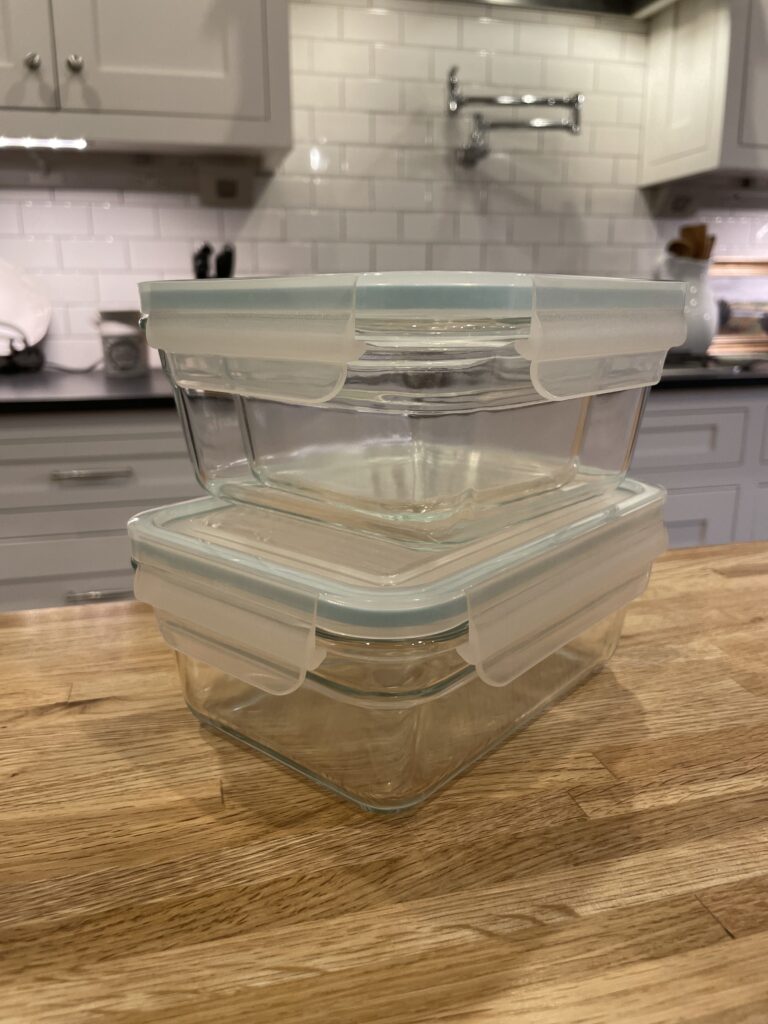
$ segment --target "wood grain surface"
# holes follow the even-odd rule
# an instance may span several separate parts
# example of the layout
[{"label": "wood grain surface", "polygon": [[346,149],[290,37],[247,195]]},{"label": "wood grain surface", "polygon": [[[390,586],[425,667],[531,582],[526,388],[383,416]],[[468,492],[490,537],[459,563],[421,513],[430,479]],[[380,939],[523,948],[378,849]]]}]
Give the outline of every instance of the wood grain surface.
[{"label": "wood grain surface", "polygon": [[245,749],[200,728],[181,702],[172,656],[159,638],[150,611],[136,604],[17,613],[0,617],[2,676],[0,698],[0,1021],[29,1024],[154,1024],[158,1022],[385,1024],[436,1022],[496,1024],[766,1024],[768,1007],[768,544],[676,552],[658,563],[647,596],[632,606],[619,650],[610,667],[421,809],[402,817],[369,817]]}]

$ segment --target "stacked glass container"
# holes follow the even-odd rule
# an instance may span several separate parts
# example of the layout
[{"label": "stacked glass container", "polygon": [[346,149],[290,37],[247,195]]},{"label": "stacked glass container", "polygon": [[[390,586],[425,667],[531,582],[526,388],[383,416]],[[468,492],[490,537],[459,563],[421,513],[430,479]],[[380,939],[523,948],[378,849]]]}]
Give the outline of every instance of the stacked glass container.
[{"label": "stacked glass container", "polygon": [[605,663],[618,641],[624,608],[645,586],[653,558],[665,548],[661,492],[624,479],[648,387],[658,380],[667,350],[684,339],[683,287],[679,284],[514,274],[403,273],[203,282],[159,282],[141,286],[148,341],[159,350],[174,389],[195,471],[211,497],[143,513],[128,524],[137,568],[136,595],[154,606],[164,637],[176,651],[186,699],[196,716],[372,810],[400,810],[424,799]]}]

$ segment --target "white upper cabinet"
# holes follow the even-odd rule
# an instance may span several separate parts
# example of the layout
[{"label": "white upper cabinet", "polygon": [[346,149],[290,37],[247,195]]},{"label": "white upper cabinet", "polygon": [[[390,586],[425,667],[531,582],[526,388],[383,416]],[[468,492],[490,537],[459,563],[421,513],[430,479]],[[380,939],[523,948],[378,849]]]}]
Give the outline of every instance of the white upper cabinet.
[{"label": "white upper cabinet", "polygon": [[[290,144],[288,37],[286,0],[12,0],[0,0],[6,24],[0,39],[0,84],[3,92],[0,134],[15,136],[85,138],[90,148],[165,150],[177,148],[249,152],[284,151]],[[23,64],[25,54],[33,50],[41,54],[40,66],[33,72]],[[11,66],[10,49],[22,56]],[[23,101],[13,102],[15,91]]]},{"label": "white upper cabinet", "polygon": [[56,109],[57,103],[56,76],[48,0],[0,0],[0,106],[14,108]]},{"label": "white upper cabinet", "polygon": [[641,166],[641,185],[650,185],[713,171],[756,172],[768,170],[768,0],[682,0],[658,14],[651,23],[645,110],[645,140]]},{"label": "white upper cabinet", "polygon": [[71,110],[195,115],[232,118],[261,119],[265,114],[268,70],[264,52],[264,0],[229,0],[225,4],[208,0],[152,0],[53,0],[52,4],[58,60],[62,109]]}]

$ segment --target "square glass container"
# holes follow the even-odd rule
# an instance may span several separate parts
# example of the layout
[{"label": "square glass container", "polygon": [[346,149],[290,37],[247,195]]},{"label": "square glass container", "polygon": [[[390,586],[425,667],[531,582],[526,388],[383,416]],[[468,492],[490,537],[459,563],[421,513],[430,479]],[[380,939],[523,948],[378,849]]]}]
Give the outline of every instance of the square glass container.
[{"label": "square glass container", "polygon": [[200,482],[214,495],[398,536],[455,542],[514,522],[527,514],[521,498],[546,494],[551,509],[619,485],[629,464],[647,387],[658,380],[666,351],[684,337],[683,288],[680,284],[539,275],[425,273],[340,275],[252,281],[158,282],[140,286],[148,339],[160,352],[174,387],[191,457]]},{"label": "square glass container", "polygon": [[568,508],[533,515],[526,523],[474,541],[443,547],[369,536],[273,511],[204,498],[140,514],[128,523],[136,573],[136,596],[154,607],[164,638],[176,650],[187,704],[200,719],[276,758],[370,810],[399,810],[419,803],[606,662],[618,641],[624,607],[645,588],[652,561],[665,548],[661,491],[626,480],[620,488]]}]

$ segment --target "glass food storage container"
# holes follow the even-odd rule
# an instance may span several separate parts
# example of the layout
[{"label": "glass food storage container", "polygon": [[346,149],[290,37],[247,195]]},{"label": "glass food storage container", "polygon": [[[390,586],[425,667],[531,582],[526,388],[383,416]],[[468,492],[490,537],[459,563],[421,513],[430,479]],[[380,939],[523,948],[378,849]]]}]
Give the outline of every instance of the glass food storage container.
[{"label": "glass food storage container", "polygon": [[466,273],[375,273],[286,279],[146,283],[140,287],[149,344],[159,349],[175,392],[191,455],[200,483],[213,494],[380,532],[454,542],[526,516],[524,497],[545,493],[550,507],[571,503],[618,484],[627,470],[647,387],[659,379],[666,352],[685,338],[682,284],[539,275]]},{"label": "glass food storage container", "polygon": [[195,715],[208,725],[242,741],[368,809],[393,812],[419,803],[599,668],[609,659],[618,641],[625,605],[644,590],[653,559],[665,548],[661,491],[627,481],[618,489],[477,541],[443,547],[372,537],[277,512],[205,498],[140,514],[128,524],[136,571],[135,596],[154,607],[163,637],[176,652],[186,701]]}]

